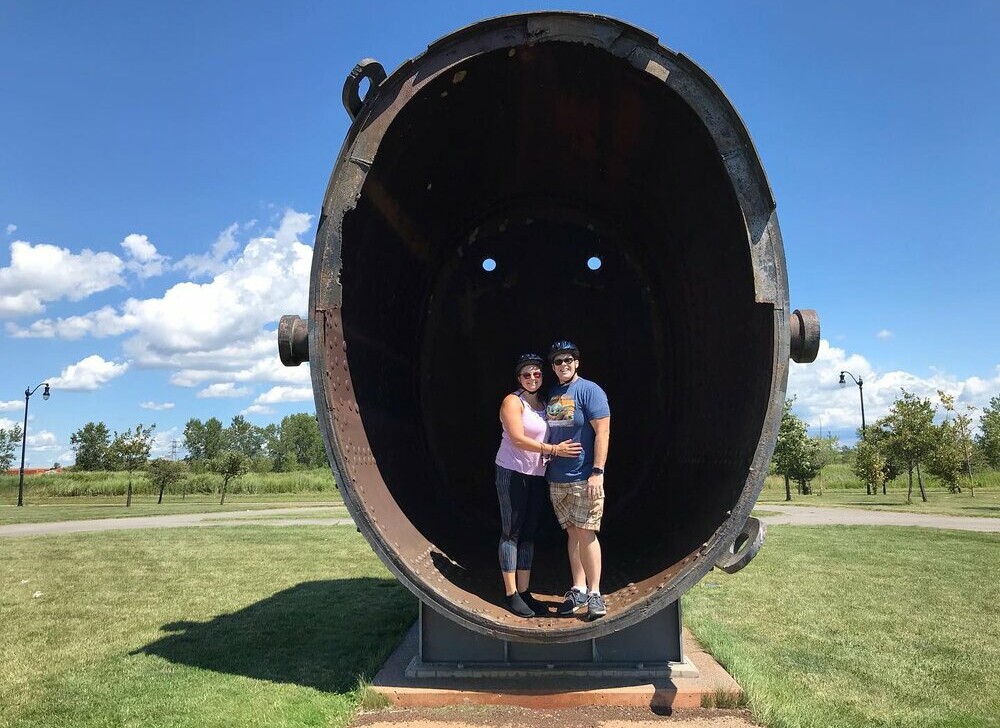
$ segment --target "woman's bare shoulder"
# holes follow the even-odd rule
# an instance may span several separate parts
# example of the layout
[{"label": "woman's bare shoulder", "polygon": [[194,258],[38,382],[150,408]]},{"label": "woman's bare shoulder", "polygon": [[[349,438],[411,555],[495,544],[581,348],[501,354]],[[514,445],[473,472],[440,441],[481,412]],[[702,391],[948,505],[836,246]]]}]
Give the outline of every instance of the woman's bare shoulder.
[{"label": "woman's bare shoulder", "polygon": [[523,408],[523,401],[517,392],[512,392],[505,396],[502,402],[501,408],[510,408],[517,407],[518,409]]}]

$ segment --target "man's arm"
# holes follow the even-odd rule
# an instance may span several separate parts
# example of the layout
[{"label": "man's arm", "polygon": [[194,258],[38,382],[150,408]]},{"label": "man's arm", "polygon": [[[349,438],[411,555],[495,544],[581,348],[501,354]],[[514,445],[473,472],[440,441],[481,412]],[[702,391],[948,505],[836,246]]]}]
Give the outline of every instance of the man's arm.
[{"label": "man's arm", "polygon": [[[591,420],[590,423],[595,432],[594,459],[593,466],[603,470],[606,463],[609,446],[610,432],[610,416]],[[604,474],[593,474],[588,477],[588,495],[592,498],[604,497]]]}]

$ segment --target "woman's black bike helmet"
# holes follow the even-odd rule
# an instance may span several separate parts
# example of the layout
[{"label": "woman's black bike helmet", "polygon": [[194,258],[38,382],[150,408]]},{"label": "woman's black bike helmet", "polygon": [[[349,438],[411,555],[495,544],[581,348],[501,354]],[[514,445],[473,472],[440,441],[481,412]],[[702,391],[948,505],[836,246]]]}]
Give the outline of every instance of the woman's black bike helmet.
[{"label": "woman's black bike helmet", "polygon": [[545,362],[541,356],[535,353],[525,353],[518,357],[515,367],[515,375],[518,376],[525,367],[531,365],[535,365],[541,368],[544,366]]}]

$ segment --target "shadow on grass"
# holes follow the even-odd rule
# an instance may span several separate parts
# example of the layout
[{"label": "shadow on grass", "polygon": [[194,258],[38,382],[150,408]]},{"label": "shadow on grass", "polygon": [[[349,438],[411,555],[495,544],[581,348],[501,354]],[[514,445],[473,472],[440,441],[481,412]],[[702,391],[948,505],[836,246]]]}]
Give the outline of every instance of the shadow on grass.
[{"label": "shadow on grass", "polygon": [[170,634],[137,650],[133,654],[156,655],[172,662],[224,673],[305,686],[328,692],[345,692],[355,689],[363,678],[369,680],[417,617],[416,600],[395,579],[353,578],[302,583],[231,614],[220,615],[207,622],[177,622],[164,625],[160,629]]},{"label": "shadow on grass", "polygon": [[980,512],[991,514],[995,513],[1000,512],[1000,506],[967,506],[962,510]]}]

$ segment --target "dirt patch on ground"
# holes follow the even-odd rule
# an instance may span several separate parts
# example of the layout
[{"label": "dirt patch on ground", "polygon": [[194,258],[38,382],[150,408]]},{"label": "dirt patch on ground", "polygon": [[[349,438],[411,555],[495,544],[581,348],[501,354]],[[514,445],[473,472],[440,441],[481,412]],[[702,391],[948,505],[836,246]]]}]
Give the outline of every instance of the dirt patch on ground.
[{"label": "dirt patch on ground", "polygon": [[421,709],[388,709],[360,714],[352,724],[352,728],[386,728],[404,726],[411,728],[500,728],[532,726],[543,726],[547,728],[650,728],[669,725],[675,728],[754,728],[758,726],[746,710],[683,710],[592,706],[551,710],[538,710],[509,706],[456,706],[445,708]]}]

